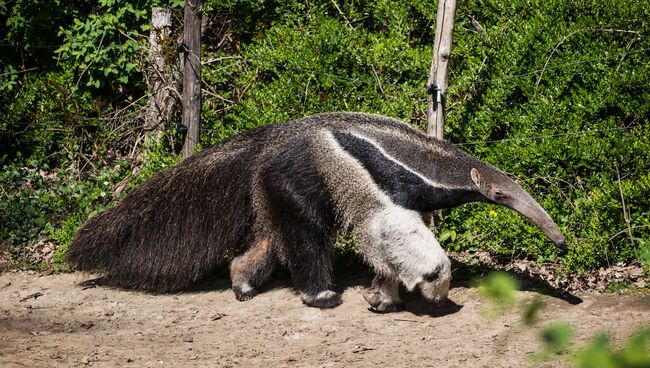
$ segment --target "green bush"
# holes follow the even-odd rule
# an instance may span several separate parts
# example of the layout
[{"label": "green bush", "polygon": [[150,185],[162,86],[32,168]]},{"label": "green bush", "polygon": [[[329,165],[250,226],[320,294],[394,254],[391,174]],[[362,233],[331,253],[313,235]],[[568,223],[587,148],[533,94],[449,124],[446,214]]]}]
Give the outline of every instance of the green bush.
[{"label": "green bush", "polygon": [[[650,7],[646,2],[613,2],[558,0],[474,0],[458,3],[449,84],[446,138],[469,152],[511,174],[543,205],[568,237],[570,251],[561,256],[540,231],[510,210],[482,204],[472,204],[446,212],[440,224],[440,239],[449,250],[489,249],[493,254],[531,258],[541,262],[561,262],[571,272],[645,258],[650,240],[650,68],[647,60]],[[4,42],[63,44],[55,54],[53,49],[29,49],[26,60],[43,68],[34,73],[6,75],[0,83],[0,129],[2,144],[10,149],[0,154],[3,185],[12,191],[2,205],[3,215],[11,217],[1,237],[20,247],[44,234],[45,223],[61,224],[68,216],[76,224],[109,201],[91,199],[100,186],[95,178],[102,172],[118,172],[112,186],[138,167],[143,178],[176,161],[172,150],[163,145],[154,149],[143,169],[140,162],[125,160],[137,140],[114,121],[102,118],[131,104],[146,93],[140,75],[151,4],[181,5],[181,1],[140,1],[128,3],[106,0],[99,2],[80,2],[66,11],[43,7],[44,12],[69,12],[70,16],[46,26],[55,31],[39,37],[32,32],[40,13],[26,2],[0,3],[0,12],[7,7]],[[424,86],[429,69],[435,22],[435,4],[425,1],[398,2],[383,0],[358,2],[234,0],[204,2],[209,25],[226,25],[227,45],[217,46],[220,29],[206,29],[203,58],[214,60],[204,66],[203,147],[248,129],[324,111],[345,110],[387,114],[423,128],[425,121],[426,92]],[[70,170],[88,201],[59,209],[39,199],[40,178],[28,189],[21,178],[29,169],[45,165],[56,175]],[[0,55],[3,70],[21,70],[18,52]],[[88,156],[93,165],[77,163]],[[138,111],[137,102],[127,111]]]},{"label": "green bush", "polygon": [[[650,149],[648,119],[650,108],[650,70],[646,61],[648,24],[643,19],[649,8],[638,2],[601,3],[594,1],[493,1],[459,3],[450,73],[446,137],[473,154],[512,174],[548,211],[567,235],[571,250],[562,257],[533,225],[506,209],[476,203],[447,212],[440,228],[449,249],[488,249],[497,254],[531,257],[541,262],[560,260],[570,270],[582,270],[639,258],[639,243],[650,237],[648,174]],[[292,2],[276,11],[278,18],[241,49],[240,58],[209,67],[204,74],[208,84],[218,86],[224,97],[236,100],[236,104],[212,101],[206,114],[205,141],[210,143],[249,128],[323,111],[350,110],[387,114],[423,126],[426,93],[423,88],[430,60],[432,15],[430,4],[377,1],[371,3],[339,4],[341,11],[328,2],[301,5]],[[622,197],[629,212],[629,226],[637,243],[628,237]]]},{"label": "green bush", "polygon": [[59,34],[63,39],[63,44],[55,51],[64,63],[79,72],[79,81],[84,83],[84,87],[93,87],[97,89],[103,86],[108,87],[113,91],[117,91],[121,87],[135,86],[142,87],[142,78],[141,73],[146,60],[143,56],[147,49],[146,41],[150,28],[151,10],[153,6],[168,6],[174,8],[180,7],[185,1],[179,0],[160,1],[156,0],[142,0],[125,2],[114,0],[100,0],[91,12],[79,18],[75,18],[72,25],[60,29]]}]

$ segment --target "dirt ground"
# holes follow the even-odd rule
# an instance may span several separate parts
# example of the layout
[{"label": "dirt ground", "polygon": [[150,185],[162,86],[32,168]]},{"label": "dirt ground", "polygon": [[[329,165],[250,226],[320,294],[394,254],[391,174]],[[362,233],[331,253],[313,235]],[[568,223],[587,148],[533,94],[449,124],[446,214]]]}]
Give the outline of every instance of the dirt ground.
[{"label": "dirt ground", "polygon": [[[320,310],[303,305],[286,278],[277,278],[259,295],[247,302],[238,302],[230,291],[228,278],[219,278],[190,291],[178,294],[156,295],[110,288],[105,286],[90,287],[81,283],[94,277],[84,273],[45,275],[26,272],[6,272],[0,275],[0,367],[98,366],[103,367],[362,367],[381,365],[395,367],[521,367],[530,365],[532,358],[542,345],[538,329],[551,321],[565,321],[573,327],[576,345],[584,345],[599,332],[610,331],[615,343],[619,343],[641,326],[650,326],[650,296],[641,294],[583,294],[573,300],[531,291],[518,292],[519,300],[525,302],[540,296],[546,303],[537,328],[525,328],[521,323],[521,308],[515,308],[498,317],[486,317],[485,311],[488,305],[467,282],[455,282],[446,305],[434,308],[415,295],[404,295],[408,310],[393,314],[377,314],[370,311],[362,296],[370,282],[370,276],[362,273],[336,280],[343,293],[343,304],[334,309]],[[563,366],[561,358],[543,366]]]}]

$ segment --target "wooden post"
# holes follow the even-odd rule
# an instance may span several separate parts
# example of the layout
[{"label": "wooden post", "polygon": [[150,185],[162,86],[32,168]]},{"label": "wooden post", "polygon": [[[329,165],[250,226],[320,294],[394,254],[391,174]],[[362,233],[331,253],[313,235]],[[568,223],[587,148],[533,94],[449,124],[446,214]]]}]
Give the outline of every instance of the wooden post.
[{"label": "wooden post", "polygon": [[183,124],[186,128],[187,132],[183,146],[182,153],[183,159],[192,155],[199,138],[201,106],[201,71],[200,48],[201,24],[202,0],[187,0],[184,9],[184,30],[183,45],[184,59],[183,82]]},{"label": "wooden post", "polygon": [[[435,38],[432,58],[432,62],[426,87],[428,95],[427,118],[427,134],[442,140],[444,136],[445,98],[447,90],[447,80],[449,60],[451,55],[451,47],[453,36],[453,30],[456,7],[456,0],[438,0],[438,10],[436,24]],[[433,232],[437,232],[433,215],[433,213],[422,213],[423,220]],[[438,212],[439,216],[443,216],[441,212]]]},{"label": "wooden post", "polygon": [[456,0],[438,0],[438,9],[435,36],[435,40],[431,67],[427,83],[428,97],[427,120],[427,134],[440,139],[444,139],[444,132],[445,98],[447,90],[447,78],[449,61],[451,54],[451,47],[453,36],[453,30],[456,7]]},{"label": "wooden post", "polygon": [[149,60],[149,66],[147,74],[147,79],[150,95],[149,101],[145,116],[144,127],[148,134],[145,137],[145,141],[157,141],[160,135],[169,123],[176,99],[172,92],[178,82],[177,65],[168,65],[165,59],[163,50],[165,45],[170,43],[171,13],[170,9],[155,7],[152,10],[152,20],[149,41],[150,45],[148,58]]}]

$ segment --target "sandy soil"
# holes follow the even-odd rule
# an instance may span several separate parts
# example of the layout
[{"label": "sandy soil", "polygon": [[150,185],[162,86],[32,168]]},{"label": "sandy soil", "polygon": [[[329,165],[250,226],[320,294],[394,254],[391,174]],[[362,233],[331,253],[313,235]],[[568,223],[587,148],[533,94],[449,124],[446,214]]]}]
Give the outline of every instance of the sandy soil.
[{"label": "sandy soil", "polygon": [[[433,307],[414,295],[406,295],[407,311],[395,314],[376,314],[369,311],[361,294],[370,282],[369,275],[362,273],[336,280],[343,292],[343,304],[335,309],[321,310],[304,306],[292,289],[289,280],[276,278],[260,295],[247,302],[236,302],[226,278],[214,280],[192,291],[170,295],[154,295],[105,287],[85,287],[79,284],[93,276],[82,273],[48,275],[18,272],[0,274],[0,367],[94,366],[107,367],[216,367],[367,367],[381,364],[392,367],[520,367],[529,365],[532,357],[540,348],[539,328],[525,328],[521,323],[521,309],[515,308],[498,317],[489,318],[484,314],[488,304],[465,282],[456,282],[450,293],[450,301],[444,307]],[[619,342],[641,326],[650,326],[650,297],[642,294],[583,294],[581,304],[572,304],[562,298],[522,290],[518,295],[523,303],[539,296],[546,302],[538,327],[555,320],[568,322],[574,329],[576,344],[584,344],[600,331],[610,331],[615,342]],[[561,359],[543,366],[562,366]]]}]

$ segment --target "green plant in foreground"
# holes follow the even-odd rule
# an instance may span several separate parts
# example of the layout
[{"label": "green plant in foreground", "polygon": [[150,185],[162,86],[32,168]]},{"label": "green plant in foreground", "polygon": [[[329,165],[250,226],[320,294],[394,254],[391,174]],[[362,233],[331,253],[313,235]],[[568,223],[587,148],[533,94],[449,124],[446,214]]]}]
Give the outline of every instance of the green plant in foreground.
[{"label": "green plant in foreground", "polygon": [[84,219],[80,216],[71,216],[60,224],[55,228],[50,224],[48,225],[49,237],[58,245],[52,259],[54,271],[66,271],[70,268],[65,260],[65,255],[69,246],[73,241],[77,231],[83,223]]},{"label": "green plant in foreground", "polygon": [[[560,357],[571,365],[580,368],[641,368],[650,367],[650,328],[643,328],[626,339],[617,350],[610,345],[610,337],[606,334],[601,334],[592,339],[585,347],[571,347],[574,343],[574,331],[568,323],[555,321],[545,325],[538,330],[539,335],[543,343],[543,347],[532,356],[532,363],[536,366]],[[515,278],[503,272],[492,272],[488,276],[475,281],[481,295],[498,307],[498,311],[503,312],[508,308],[515,307],[517,298],[515,294],[518,284]],[[532,328],[545,304],[540,298],[535,298],[524,307],[522,317],[522,328]]]},{"label": "green plant in foreground", "polygon": [[610,338],[605,334],[600,335],[593,339],[591,343],[579,351],[575,357],[575,363],[578,368],[635,368],[650,367],[650,352],[648,348],[650,341],[650,329],[644,329],[639,331],[626,340],[620,349],[613,349],[610,345]]},{"label": "green plant in foreground", "polygon": [[571,326],[562,322],[554,322],[543,328],[541,332],[541,337],[545,344],[547,350],[555,354],[559,354],[567,351],[573,337],[573,332]]},{"label": "green plant in foreground", "polygon": [[506,273],[498,271],[492,272],[486,277],[479,280],[475,283],[479,290],[479,293],[484,297],[500,306],[509,307],[513,306],[517,300],[515,292],[520,287],[516,279]]}]

